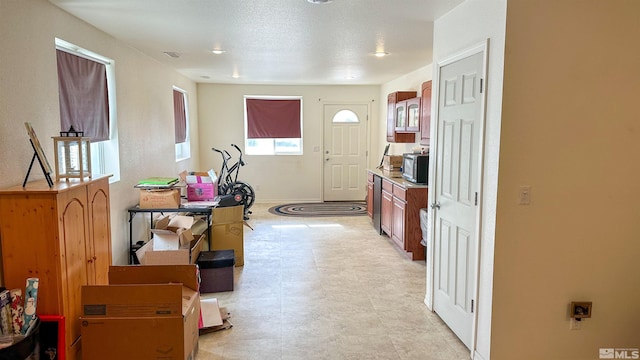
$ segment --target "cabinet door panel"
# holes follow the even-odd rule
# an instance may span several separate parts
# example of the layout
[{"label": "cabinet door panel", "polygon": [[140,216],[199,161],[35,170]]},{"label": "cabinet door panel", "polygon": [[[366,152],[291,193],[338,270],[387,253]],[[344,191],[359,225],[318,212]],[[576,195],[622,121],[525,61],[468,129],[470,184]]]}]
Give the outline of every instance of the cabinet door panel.
[{"label": "cabinet door panel", "polygon": [[420,144],[425,145],[430,145],[431,111],[432,81],[428,81],[422,84],[421,105],[420,114],[420,133],[421,135]]},{"label": "cabinet door panel", "polygon": [[421,99],[420,97],[417,97],[407,100],[407,118],[406,129],[407,131],[416,132],[420,131],[420,111],[421,107],[420,103]]},{"label": "cabinet door panel", "polygon": [[111,264],[110,204],[108,182],[106,179],[100,182],[93,183],[88,187],[89,199],[88,207],[89,211],[90,239],[87,243],[89,249],[88,268],[88,281],[89,285],[104,285],[108,284],[108,269]]},{"label": "cabinet door panel", "polygon": [[398,198],[394,197],[393,200],[392,229],[392,233],[391,237],[401,249],[406,250],[405,243],[405,213],[406,203]]},{"label": "cabinet door panel", "polygon": [[67,344],[73,344],[80,336],[80,323],[78,319],[81,315],[81,287],[87,284],[87,257],[85,244],[88,240],[87,207],[87,199],[85,187],[59,195],[58,208],[60,212],[62,240],[61,241],[63,250],[62,261],[63,273],[66,273],[66,289],[63,288],[63,299],[67,322]]}]

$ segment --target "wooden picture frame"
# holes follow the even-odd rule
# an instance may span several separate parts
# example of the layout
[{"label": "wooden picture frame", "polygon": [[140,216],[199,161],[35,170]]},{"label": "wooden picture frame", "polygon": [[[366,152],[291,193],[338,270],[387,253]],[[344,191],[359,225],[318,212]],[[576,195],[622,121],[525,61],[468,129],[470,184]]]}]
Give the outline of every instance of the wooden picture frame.
[{"label": "wooden picture frame", "polygon": [[23,183],[23,187],[25,187],[35,159],[37,158],[43,171],[44,175],[50,188],[53,186],[53,182],[51,178],[52,169],[47,159],[43,149],[41,145],[33,128],[29,122],[24,122],[25,126],[30,139],[30,142],[34,151],[34,155],[33,156]]},{"label": "wooden picture frame", "polygon": [[45,172],[48,174],[52,174],[52,169],[48,161],[41,145],[33,128],[29,122],[25,122],[25,126],[27,130],[29,136],[38,157],[41,162]]}]

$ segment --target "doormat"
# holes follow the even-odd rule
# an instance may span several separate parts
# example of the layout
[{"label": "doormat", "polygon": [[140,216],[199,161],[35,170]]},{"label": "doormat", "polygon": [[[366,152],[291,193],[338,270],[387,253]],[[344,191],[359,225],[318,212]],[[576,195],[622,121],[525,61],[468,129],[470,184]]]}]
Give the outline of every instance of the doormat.
[{"label": "doormat", "polygon": [[287,216],[311,217],[360,216],[367,215],[367,207],[365,202],[325,202],[321,203],[294,203],[275,206],[268,209],[269,212],[276,215]]}]

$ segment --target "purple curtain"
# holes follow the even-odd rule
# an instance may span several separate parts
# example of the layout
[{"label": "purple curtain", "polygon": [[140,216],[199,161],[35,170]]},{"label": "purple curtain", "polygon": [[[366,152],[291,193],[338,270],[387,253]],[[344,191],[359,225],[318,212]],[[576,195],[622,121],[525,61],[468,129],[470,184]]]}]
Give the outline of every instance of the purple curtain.
[{"label": "purple curtain", "polygon": [[61,124],[61,131],[68,131],[71,125],[77,131],[83,131],[85,136],[91,138],[93,142],[109,140],[109,108],[106,73],[106,65],[77,56],[57,49],[57,58],[59,93]]},{"label": "purple curtain", "polygon": [[186,114],[184,94],[181,92],[173,89],[174,116],[175,126],[175,144],[186,142]]},{"label": "purple curtain", "polygon": [[247,121],[247,136],[249,139],[268,138],[301,138],[300,118],[301,104],[300,99],[284,100],[246,99]]}]

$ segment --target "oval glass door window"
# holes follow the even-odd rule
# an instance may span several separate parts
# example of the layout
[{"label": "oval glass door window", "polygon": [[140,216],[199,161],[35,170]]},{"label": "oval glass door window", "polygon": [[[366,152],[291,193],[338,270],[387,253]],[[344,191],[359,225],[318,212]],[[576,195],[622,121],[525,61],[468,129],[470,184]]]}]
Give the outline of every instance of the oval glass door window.
[{"label": "oval glass door window", "polygon": [[355,123],[359,122],[359,118],[358,117],[353,111],[349,110],[339,110],[334,116],[332,120],[333,123]]}]

